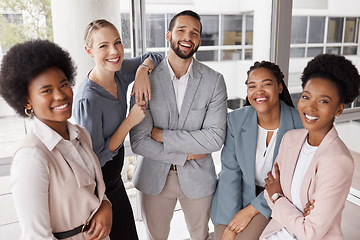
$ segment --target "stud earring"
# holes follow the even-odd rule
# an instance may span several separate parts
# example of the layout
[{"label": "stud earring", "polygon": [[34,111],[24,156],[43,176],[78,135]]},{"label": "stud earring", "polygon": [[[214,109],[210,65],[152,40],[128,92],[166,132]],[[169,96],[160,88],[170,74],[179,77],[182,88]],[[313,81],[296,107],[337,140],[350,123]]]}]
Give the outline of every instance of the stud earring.
[{"label": "stud earring", "polygon": [[34,110],[33,109],[29,109],[25,108],[25,114],[29,117],[33,117],[34,113]]}]

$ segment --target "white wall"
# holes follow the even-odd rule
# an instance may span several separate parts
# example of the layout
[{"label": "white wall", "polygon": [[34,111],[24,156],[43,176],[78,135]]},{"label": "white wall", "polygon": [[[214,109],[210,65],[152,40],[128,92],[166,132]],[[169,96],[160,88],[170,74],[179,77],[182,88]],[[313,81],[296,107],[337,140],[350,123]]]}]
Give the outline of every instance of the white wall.
[{"label": "white wall", "polygon": [[88,23],[96,19],[103,18],[107,19],[120,29],[121,24],[120,13],[120,2],[117,0],[63,0],[60,1],[56,0],[51,0],[54,36],[54,41],[69,51],[78,68],[76,80],[78,85],[85,77],[88,72],[93,68],[93,61],[86,53],[84,49],[85,44],[84,43],[83,37],[85,29]]}]

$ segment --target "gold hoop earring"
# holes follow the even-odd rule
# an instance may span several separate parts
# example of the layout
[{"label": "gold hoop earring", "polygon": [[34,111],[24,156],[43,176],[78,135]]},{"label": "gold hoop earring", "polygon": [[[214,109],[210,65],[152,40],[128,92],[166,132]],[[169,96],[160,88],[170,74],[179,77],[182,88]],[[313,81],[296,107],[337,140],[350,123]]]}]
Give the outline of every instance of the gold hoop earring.
[{"label": "gold hoop earring", "polygon": [[34,113],[34,110],[33,109],[29,109],[25,108],[25,114],[29,117],[33,117]]}]

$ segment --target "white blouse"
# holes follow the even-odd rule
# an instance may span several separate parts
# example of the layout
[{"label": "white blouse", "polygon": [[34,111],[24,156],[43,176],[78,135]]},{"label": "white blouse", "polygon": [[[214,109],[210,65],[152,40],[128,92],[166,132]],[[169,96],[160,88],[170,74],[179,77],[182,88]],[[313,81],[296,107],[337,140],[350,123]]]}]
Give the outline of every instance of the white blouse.
[{"label": "white blouse", "polygon": [[[300,152],[293,176],[291,187],[291,197],[293,204],[299,211],[304,212],[301,202],[300,195],[300,189],[306,172],[309,166],[318,147],[312,146],[306,141],[305,141]],[[291,235],[285,227],[267,238],[267,240],[280,240],[297,239],[296,236]]]},{"label": "white blouse", "polygon": [[[26,147],[19,150],[14,156],[11,171],[11,185],[16,209],[22,233],[24,239],[57,239],[53,236],[50,222],[50,218],[48,200],[49,170],[47,160],[40,151],[35,148]],[[67,124],[70,137],[70,141],[64,139],[57,133],[41,121],[35,118],[33,130],[35,134],[46,146],[50,151],[56,147],[64,158],[73,160],[89,173],[95,180],[95,169],[90,158],[77,138],[78,136],[78,129],[69,122]]]},{"label": "white blouse", "polygon": [[[255,184],[262,187],[265,186],[265,178],[267,178],[267,173],[271,170],[273,163],[273,157],[275,146],[277,136],[278,128],[274,130],[267,130],[258,125],[258,131],[256,151],[255,168]],[[271,139],[268,145],[266,145],[266,140],[269,132],[273,132],[272,138]]]}]

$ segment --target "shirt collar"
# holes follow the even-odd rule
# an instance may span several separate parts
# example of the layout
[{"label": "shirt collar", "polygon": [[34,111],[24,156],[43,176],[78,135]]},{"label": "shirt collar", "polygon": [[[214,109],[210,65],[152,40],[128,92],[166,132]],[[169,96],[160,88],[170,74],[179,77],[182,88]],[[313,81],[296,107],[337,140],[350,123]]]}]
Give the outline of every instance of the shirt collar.
[{"label": "shirt collar", "polygon": [[[33,131],[34,133],[48,149],[50,151],[52,151],[56,146],[63,138],[56,132],[44,123],[35,117],[34,120],[34,124]],[[68,121],[67,122],[67,128],[69,132],[70,140],[78,139],[79,135],[79,130],[72,124]]]},{"label": "shirt collar", "polygon": [[[181,76],[183,77],[189,75],[192,79],[193,75],[193,70],[192,68],[194,60],[192,57],[192,60],[185,75]],[[173,70],[170,65],[168,58],[169,57],[166,57],[166,61],[168,66],[171,78],[173,80],[177,79],[175,74]]]}]

